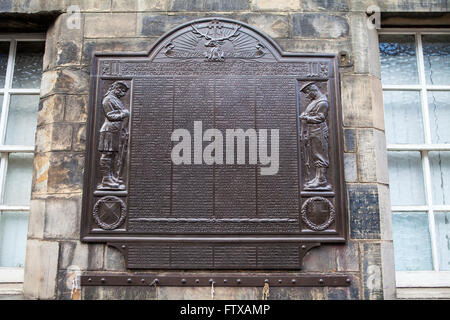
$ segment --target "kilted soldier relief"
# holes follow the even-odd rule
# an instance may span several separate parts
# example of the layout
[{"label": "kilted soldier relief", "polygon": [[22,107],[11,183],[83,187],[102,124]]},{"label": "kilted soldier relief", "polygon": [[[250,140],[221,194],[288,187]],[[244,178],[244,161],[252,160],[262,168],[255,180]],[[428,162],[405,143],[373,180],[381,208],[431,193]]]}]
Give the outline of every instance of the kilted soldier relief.
[{"label": "kilted soldier relief", "polygon": [[103,98],[102,105],[103,113],[105,118],[101,128],[100,133],[98,149],[101,154],[100,161],[100,167],[102,175],[102,180],[96,189],[105,190],[125,190],[125,185],[122,177],[124,164],[126,157],[128,138],[128,127],[129,113],[120,99],[127,93],[129,87],[124,81],[115,81],[108,89]]},{"label": "kilted soldier relief", "polygon": [[[331,190],[331,187],[327,180],[327,168],[329,167],[328,144],[328,139],[329,133],[327,124],[328,110],[328,101],[326,96],[322,93],[314,82],[309,82],[300,87],[300,92],[303,92],[311,102],[300,116],[302,130],[301,139],[302,151],[306,168],[306,181],[303,187],[306,190]],[[311,172],[311,167],[314,167],[314,172]]]}]

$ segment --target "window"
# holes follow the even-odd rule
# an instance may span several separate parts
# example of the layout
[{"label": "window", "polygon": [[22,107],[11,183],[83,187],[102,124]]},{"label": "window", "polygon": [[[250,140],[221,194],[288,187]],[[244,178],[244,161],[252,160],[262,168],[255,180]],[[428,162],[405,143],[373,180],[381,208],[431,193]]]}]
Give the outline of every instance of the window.
[{"label": "window", "polygon": [[385,129],[387,144],[395,262],[397,283],[397,287],[423,287],[450,286],[450,34],[442,31],[429,31],[417,32],[392,30],[381,32],[379,42],[385,118]]},{"label": "window", "polygon": [[43,37],[31,35],[13,37],[0,35],[0,104],[1,108],[0,123],[0,271],[0,282],[23,282],[23,271],[28,225],[28,218],[31,188],[34,152],[34,145],[39,101],[40,83],[42,72],[44,46]]}]

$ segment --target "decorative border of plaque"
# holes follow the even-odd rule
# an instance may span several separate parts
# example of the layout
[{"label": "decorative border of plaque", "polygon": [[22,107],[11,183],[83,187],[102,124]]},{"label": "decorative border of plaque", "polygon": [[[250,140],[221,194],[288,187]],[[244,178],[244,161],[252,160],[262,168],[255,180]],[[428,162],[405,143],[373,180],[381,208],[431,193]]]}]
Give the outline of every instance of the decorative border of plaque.
[{"label": "decorative border of plaque", "polygon": [[[301,269],[303,257],[307,251],[324,243],[344,243],[347,238],[347,217],[343,168],[343,143],[337,54],[286,53],[268,36],[248,25],[231,19],[213,17],[200,19],[178,26],[161,37],[146,53],[94,53],[92,63],[90,104],[80,239],[84,242],[104,242],[119,249],[125,256],[128,269]],[[288,121],[290,133],[288,140],[291,157],[287,166],[284,157],[280,157],[282,174],[278,180],[260,176],[258,166],[236,167],[228,169],[244,180],[236,183],[234,194],[227,197],[228,186],[216,181],[219,173],[225,177],[230,172],[215,163],[204,170],[197,166],[174,181],[178,169],[162,150],[172,143],[167,128],[174,125],[175,107],[169,105],[178,90],[190,90],[194,93],[209,95],[216,99],[216,92],[232,92],[235,87],[244,93],[253,92],[254,113],[247,122],[258,128],[257,121]],[[182,183],[186,177],[209,177],[214,177],[207,184],[213,192],[195,193]],[[236,116],[229,121],[240,121],[241,110],[230,109],[226,111],[214,107],[209,125],[223,122],[227,115],[219,112],[234,112]],[[244,214],[247,207],[239,207],[234,203],[247,199],[243,191],[256,196],[247,200],[255,214]],[[149,157],[162,164],[159,168],[142,167]],[[201,197],[212,197],[212,204],[200,201]],[[257,101],[264,101],[264,108],[256,109]],[[151,102],[168,108],[148,107]],[[252,171],[255,175],[246,180],[245,174]],[[219,186],[223,199],[216,200]],[[203,95],[191,101],[203,102]],[[149,84],[162,90],[149,90]],[[115,202],[104,207],[105,200]],[[218,210],[229,210],[226,216]],[[179,197],[175,207],[173,197]],[[250,187],[245,181],[254,181]],[[196,110],[188,109],[186,115]],[[202,80],[202,86],[194,85]],[[284,90],[274,88],[275,84]]]}]

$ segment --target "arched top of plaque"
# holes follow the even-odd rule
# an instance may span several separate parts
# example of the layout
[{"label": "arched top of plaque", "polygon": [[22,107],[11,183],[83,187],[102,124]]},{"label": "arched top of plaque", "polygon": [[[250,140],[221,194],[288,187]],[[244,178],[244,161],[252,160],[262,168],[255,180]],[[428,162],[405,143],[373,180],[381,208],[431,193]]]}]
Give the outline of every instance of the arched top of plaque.
[{"label": "arched top of plaque", "polygon": [[213,18],[194,21],[181,26],[162,37],[162,42],[154,49],[153,61],[165,61],[173,59],[198,59],[209,62],[224,62],[238,59],[242,60],[253,59],[260,61],[273,61],[276,45],[269,38],[248,26],[240,22],[226,19]]},{"label": "arched top of plaque", "polygon": [[[236,20],[218,17],[211,17],[194,20],[180,25],[161,36],[151,47],[148,52],[142,53],[121,52],[118,56],[125,56],[137,58],[145,58],[151,62],[184,62],[188,61],[223,62],[243,61],[254,62],[276,62],[281,61],[285,58],[336,58],[335,54],[297,53],[291,53],[285,52],[266,34],[242,22]],[[100,53],[94,54],[103,58],[110,56],[117,58],[118,54]]]}]

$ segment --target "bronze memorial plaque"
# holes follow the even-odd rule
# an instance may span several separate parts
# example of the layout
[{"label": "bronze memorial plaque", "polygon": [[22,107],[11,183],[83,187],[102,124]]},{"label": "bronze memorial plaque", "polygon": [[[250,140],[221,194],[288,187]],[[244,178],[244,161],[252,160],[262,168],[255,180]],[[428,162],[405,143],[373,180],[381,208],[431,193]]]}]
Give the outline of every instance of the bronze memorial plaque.
[{"label": "bronze memorial plaque", "polygon": [[342,132],[337,55],[285,53],[268,36],[241,22],[222,18],[206,18],[184,24],[165,34],[145,53],[94,54],[93,60],[88,142],[85,175],[81,240],[88,242],[106,242],[124,254],[129,269],[300,269],[303,257],[308,250],[327,242],[345,242],[347,233],[342,151]]}]

